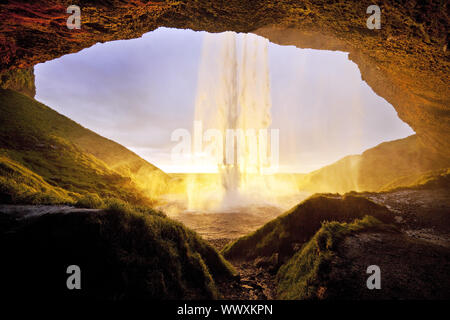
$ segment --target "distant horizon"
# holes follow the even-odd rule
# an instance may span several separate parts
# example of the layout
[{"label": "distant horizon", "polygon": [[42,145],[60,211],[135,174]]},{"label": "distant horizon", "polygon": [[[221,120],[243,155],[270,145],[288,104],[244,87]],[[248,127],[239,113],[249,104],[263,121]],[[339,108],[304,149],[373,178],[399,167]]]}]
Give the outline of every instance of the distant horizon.
[{"label": "distant horizon", "polygon": [[[409,136],[392,140],[380,142],[380,143],[365,150],[360,153],[349,154],[342,157],[336,160],[326,164],[316,169],[310,171],[304,172],[288,171],[284,171],[280,170],[272,175],[282,174],[280,175],[287,174],[291,174],[306,175],[330,165],[331,165],[347,157],[362,155],[366,151],[374,148],[385,142],[390,142],[407,138],[416,134],[415,132]],[[141,157],[141,156],[133,150],[126,148],[131,151],[143,159],[164,172],[164,173],[177,174],[203,174],[208,175],[212,174],[216,175],[221,173],[217,171],[213,172],[201,171],[198,172],[194,171],[168,171],[164,170],[158,166]],[[270,173],[266,175],[271,175]]]}]

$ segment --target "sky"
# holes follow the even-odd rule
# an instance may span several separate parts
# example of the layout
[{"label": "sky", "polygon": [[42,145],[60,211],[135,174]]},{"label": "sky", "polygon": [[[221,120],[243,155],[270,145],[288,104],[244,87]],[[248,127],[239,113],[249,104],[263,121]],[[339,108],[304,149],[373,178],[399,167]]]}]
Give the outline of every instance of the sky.
[{"label": "sky", "polygon": [[[196,32],[188,30],[160,28],[137,39],[106,42],[35,66],[36,99],[91,130],[123,145],[166,172],[183,172],[191,170],[181,163],[174,163],[171,159],[171,151],[177,143],[170,140],[174,129],[184,128],[192,132],[198,75],[205,32]],[[279,128],[280,154],[280,171],[306,173],[332,163],[349,154],[357,154],[382,142],[398,139],[414,134],[413,130],[399,119],[394,108],[382,98],[376,95],[362,79],[357,65],[350,61],[344,52],[303,49],[269,43],[268,49],[272,108],[272,128]]]}]

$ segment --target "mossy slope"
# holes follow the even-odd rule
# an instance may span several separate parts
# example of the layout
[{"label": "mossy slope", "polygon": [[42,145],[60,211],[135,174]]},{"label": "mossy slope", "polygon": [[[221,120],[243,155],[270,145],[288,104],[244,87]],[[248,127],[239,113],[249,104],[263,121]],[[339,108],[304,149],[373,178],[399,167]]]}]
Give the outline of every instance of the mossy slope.
[{"label": "mossy slope", "polygon": [[[11,90],[0,90],[0,158],[3,168],[10,167],[13,162],[16,167],[21,166],[21,175],[29,176],[21,182],[26,185],[30,179],[32,170],[33,175],[52,187],[64,189],[69,196],[69,201],[76,201],[80,195],[88,193],[95,193],[104,198],[113,197],[122,199],[129,202],[147,204],[165,190],[168,179],[167,175],[122,146],[98,135],[31,98]],[[27,199],[10,192],[14,190],[10,183],[17,175],[12,173],[8,175],[4,169],[1,173],[3,178],[2,197],[4,201],[8,199],[26,201]],[[62,197],[59,202],[67,201],[67,197]],[[31,188],[28,184],[24,189]]]},{"label": "mossy slope", "polygon": [[260,256],[265,257],[270,257],[277,253],[280,265],[292,256],[296,247],[300,246],[306,242],[320,229],[323,222],[328,221],[350,222],[357,218],[362,218],[366,215],[370,215],[384,222],[388,223],[393,222],[393,217],[388,209],[373,202],[363,197],[348,195],[343,197],[330,195],[322,195],[318,194],[307,199],[281,216],[269,222],[262,227],[251,234],[240,238],[234,242],[227,245],[222,252],[226,258],[235,259],[253,259]]},{"label": "mossy slope", "polygon": [[319,169],[301,177],[298,180],[299,187],[303,190],[308,190],[312,192],[336,192],[343,193],[353,191],[368,191],[377,192],[392,188],[409,186],[419,184],[422,176],[429,175],[448,170],[450,166],[450,161],[448,157],[442,156],[433,152],[423,145],[415,134],[406,138],[382,143],[365,151],[360,155],[353,155],[347,156],[332,164]]},{"label": "mossy slope", "polygon": [[328,278],[332,266],[331,266],[338,244],[345,236],[359,232],[374,231],[394,231],[395,229],[383,224],[372,216],[367,216],[362,219],[350,223],[328,222],[324,223],[317,233],[285,264],[280,268],[277,274],[277,283],[278,281],[277,294],[279,299],[296,299],[296,300],[325,298]]},{"label": "mossy slope", "polygon": [[[436,299],[448,299],[450,295],[448,288],[450,284],[448,273],[450,266],[450,248],[427,241],[412,238],[405,235],[392,225],[383,224],[373,217],[367,216],[362,219],[349,223],[328,222],[323,224],[320,230],[285,264],[280,268],[277,274],[277,299],[297,299],[361,300]],[[372,274],[367,272],[367,268],[373,264],[379,267],[381,288],[377,290],[368,290],[367,281]]]},{"label": "mossy slope", "polygon": [[[42,298],[123,299],[181,299],[216,298],[220,297],[216,284],[216,280],[227,280],[234,276],[234,270],[214,249],[203,241],[199,236],[182,225],[148,209],[136,209],[118,201],[111,203],[108,209],[96,212],[57,214],[50,214],[17,222],[1,213],[0,246],[2,252],[1,277],[3,290],[12,298]],[[81,268],[82,290],[66,290],[66,267],[75,264]]]}]

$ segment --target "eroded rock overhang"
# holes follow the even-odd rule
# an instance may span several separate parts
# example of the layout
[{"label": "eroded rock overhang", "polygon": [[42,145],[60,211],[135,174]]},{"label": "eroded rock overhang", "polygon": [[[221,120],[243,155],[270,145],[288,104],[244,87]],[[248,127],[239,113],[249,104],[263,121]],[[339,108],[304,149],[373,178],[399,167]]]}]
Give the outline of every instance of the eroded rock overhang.
[{"label": "eroded rock overhang", "polygon": [[[108,0],[44,1],[8,1],[0,3],[0,85],[34,95],[32,67],[36,64],[78,51],[99,42],[136,38],[161,26],[218,32],[224,31],[251,32],[267,37],[272,42],[284,45],[294,45],[298,47],[350,52],[349,58],[358,65],[363,79],[381,96],[394,106],[400,118],[414,129],[423,143],[430,147],[430,151],[450,156],[450,107],[449,76],[450,62],[447,48],[449,19],[446,2],[418,1],[376,1],[381,8],[381,30],[369,30],[366,25],[367,16],[366,9],[373,1],[307,1],[217,0],[152,1],[136,0],[130,1]],[[66,25],[67,16],[66,9],[71,3],[81,6],[82,29],[78,30],[69,30]]]}]

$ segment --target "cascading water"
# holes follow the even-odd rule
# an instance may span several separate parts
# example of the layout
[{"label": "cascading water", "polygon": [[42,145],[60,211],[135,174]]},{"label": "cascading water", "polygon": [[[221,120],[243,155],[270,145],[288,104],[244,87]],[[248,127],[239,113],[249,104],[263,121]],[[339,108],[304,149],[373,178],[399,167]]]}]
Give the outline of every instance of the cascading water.
[{"label": "cascading water", "polygon": [[[199,125],[194,130],[194,161],[199,165],[217,166],[218,175],[215,187],[222,187],[215,190],[213,199],[207,202],[220,202],[221,207],[228,207],[241,198],[251,186],[252,182],[250,178],[261,174],[267,163],[266,155],[267,151],[266,143],[267,137],[262,130],[267,130],[271,123],[271,107],[268,53],[268,40],[259,36],[247,34],[241,35],[231,32],[220,34],[205,34],[204,45],[199,73],[195,114],[195,122]],[[191,209],[199,204],[198,197],[199,183],[196,178],[192,178],[190,182],[192,192],[189,196]],[[216,130],[223,141],[205,140],[203,136],[203,130]],[[210,149],[219,144],[221,158],[205,156],[204,149]],[[256,183],[260,188],[262,184]]]}]

